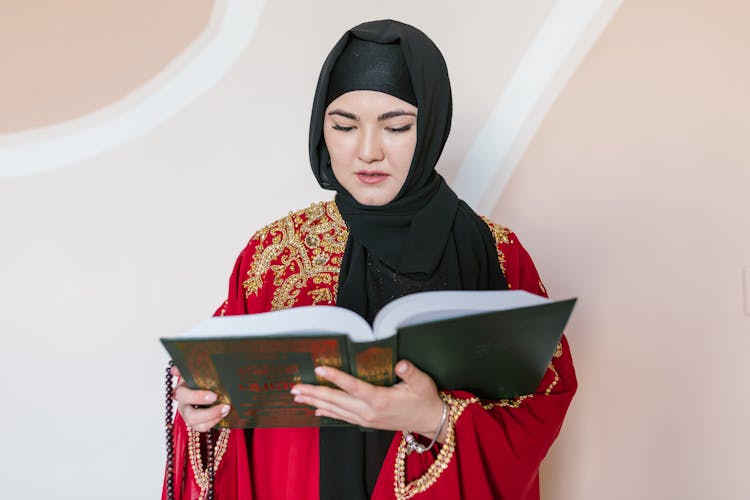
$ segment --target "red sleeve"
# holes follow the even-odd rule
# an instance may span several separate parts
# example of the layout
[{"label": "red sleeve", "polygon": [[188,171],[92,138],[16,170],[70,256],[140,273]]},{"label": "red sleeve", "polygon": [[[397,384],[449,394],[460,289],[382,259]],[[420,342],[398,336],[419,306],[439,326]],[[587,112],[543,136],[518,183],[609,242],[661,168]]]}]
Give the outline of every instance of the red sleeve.
[{"label": "red sleeve", "polygon": [[[333,201],[314,205],[271,223],[258,231],[239,255],[230,277],[227,299],[216,311],[215,315],[233,315],[258,313],[291,307],[321,303],[333,304],[340,266],[348,234]],[[246,452],[245,433],[241,430],[222,429],[220,450],[215,477],[215,500],[251,499],[253,489],[264,498],[276,495],[276,491],[293,491],[294,498],[315,498],[318,492],[317,475],[317,428],[297,429],[264,429],[253,433],[254,449],[264,449],[263,460],[254,460],[250,469]],[[201,439],[199,433],[188,431],[179,413],[174,422],[176,477],[176,499],[198,499],[206,481],[199,462],[200,454],[190,453],[191,445]],[[299,446],[298,453],[290,453],[294,446]],[[315,263],[325,255],[324,264]],[[266,445],[257,446],[264,438]],[[292,468],[295,472],[286,474]]]},{"label": "red sleeve", "polygon": [[[221,457],[215,478],[215,499],[230,499],[239,498],[251,500],[252,496],[244,433],[225,429],[218,434],[219,445],[227,447]],[[200,454],[190,453],[190,447],[199,444],[199,439],[205,440],[205,436],[188,430],[180,414],[176,412],[174,421],[173,434],[175,469],[174,482],[176,499],[187,500],[198,500],[203,498],[201,486],[206,484],[207,479],[200,462]],[[214,316],[243,314],[262,311],[266,306],[268,287],[258,286],[254,293],[245,296],[245,281],[252,279],[248,273],[252,264],[254,253],[258,248],[262,248],[262,241],[257,233],[243,250],[237,259],[229,281],[228,299],[215,311]],[[166,500],[166,473],[161,500]],[[258,276],[262,280],[266,276]],[[253,286],[247,282],[247,287]]]},{"label": "red sleeve", "polygon": [[[467,392],[452,391],[441,394],[450,407],[450,425],[445,444],[435,453],[406,455],[404,441],[394,440],[383,468],[394,472],[389,481],[380,481],[373,498],[445,498],[535,500],[539,498],[538,473],[539,466],[559,432],[568,407],[577,387],[577,383],[567,342],[564,336],[536,393],[512,400],[482,401]],[[546,291],[531,259],[513,233],[506,231],[498,241],[498,255],[510,289],[520,289],[546,296]]]}]

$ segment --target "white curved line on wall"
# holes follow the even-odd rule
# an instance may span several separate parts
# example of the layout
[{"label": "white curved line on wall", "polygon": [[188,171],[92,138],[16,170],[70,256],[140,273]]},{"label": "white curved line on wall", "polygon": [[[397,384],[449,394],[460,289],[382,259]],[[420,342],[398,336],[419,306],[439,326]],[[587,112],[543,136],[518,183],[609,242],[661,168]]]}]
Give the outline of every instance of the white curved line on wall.
[{"label": "white curved line on wall", "polygon": [[190,47],[152,80],[114,104],[83,117],[52,126],[14,134],[0,135],[0,177],[15,177],[65,166],[94,156],[144,135],[184,108],[220,81],[252,39],[266,0],[216,0],[208,27]]},{"label": "white curved line on wall", "polygon": [[455,177],[451,184],[460,196],[481,213],[489,213],[493,210],[514,170],[550,107],[579,64],[621,4],[623,0],[558,0],[549,13],[498,100],[492,112],[470,148]]}]

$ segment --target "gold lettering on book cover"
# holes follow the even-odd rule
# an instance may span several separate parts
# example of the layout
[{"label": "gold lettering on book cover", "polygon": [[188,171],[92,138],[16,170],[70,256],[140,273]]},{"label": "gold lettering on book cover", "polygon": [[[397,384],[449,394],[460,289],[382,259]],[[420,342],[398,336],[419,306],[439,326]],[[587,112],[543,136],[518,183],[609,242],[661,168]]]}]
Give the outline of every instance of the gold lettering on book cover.
[{"label": "gold lettering on book cover", "polygon": [[[270,271],[273,275],[274,291],[271,304],[271,310],[285,309],[294,306],[299,299],[301,291],[313,285],[323,285],[307,292],[312,299],[313,304],[324,303],[333,303],[334,296],[331,292],[331,283],[336,293],[342,257],[348,236],[348,231],[334,202],[330,201],[311,205],[306,209],[291,213],[286,217],[263,228],[257,235],[258,242],[253,255],[253,260],[243,285],[246,297],[257,293],[262,288],[266,273]],[[271,243],[265,244],[270,237]]]},{"label": "gold lettering on book cover", "polygon": [[[225,392],[222,387],[218,384],[218,378],[211,357],[212,352],[201,348],[193,343],[188,342],[186,343],[179,343],[175,345],[183,354],[188,364],[188,370],[193,376],[193,381],[194,385],[221,395]],[[228,398],[220,397],[217,403],[232,404]]]},{"label": "gold lettering on book cover", "polygon": [[394,365],[394,354],[392,348],[374,346],[366,349],[356,354],[356,377],[375,385],[388,385],[392,383],[394,379],[393,369]]},{"label": "gold lettering on book cover", "polygon": [[[331,384],[320,379],[313,372],[313,367],[323,365],[341,369],[344,361],[340,339],[332,338],[319,338],[311,337],[292,341],[288,339],[258,339],[249,344],[236,342],[230,339],[218,339],[198,344],[190,342],[179,343],[175,346],[181,352],[193,379],[190,385],[212,390],[218,394],[218,403],[232,405],[230,413],[219,424],[223,427],[269,426],[269,423],[283,427],[295,427],[315,425],[318,419],[309,408],[301,408],[294,404],[289,390],[305,376],[309,378],[316,377],[318,383]],[[219,375],[221,367],[216,364],[216,358],[223,358],[224,375]]]}]

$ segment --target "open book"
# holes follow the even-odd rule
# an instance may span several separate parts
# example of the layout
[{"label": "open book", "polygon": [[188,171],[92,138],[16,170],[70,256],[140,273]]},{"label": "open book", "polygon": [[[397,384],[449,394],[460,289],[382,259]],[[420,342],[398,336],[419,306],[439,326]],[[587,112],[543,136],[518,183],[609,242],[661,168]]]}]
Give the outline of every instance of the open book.
[{"label": "open book", "polygon": [[437,291],[412,294],[389,303],[377,314],[372,329],[363,318],[350,310],[333,306],[307,306],[260,314],[210,318],[180,335],[161,339],[189,387],[213,390],[219,394],[218,403],[232,404],[232,410],[219,425],[225,427],[298,427],[343,424],[339,421],[314,416],[314,409],[294,403],[289,392],[295,383],[328,383],[316,376],[313,370],[317,365],[333,366],[374,384],[391,385],[398,381],[394,373],[395,362],[406,358],[433,377],[439,389],[463,389],[485,399],[503,399],[535,392],[545,372],[575,303],[575,299],[555,302],[523,291]]}]

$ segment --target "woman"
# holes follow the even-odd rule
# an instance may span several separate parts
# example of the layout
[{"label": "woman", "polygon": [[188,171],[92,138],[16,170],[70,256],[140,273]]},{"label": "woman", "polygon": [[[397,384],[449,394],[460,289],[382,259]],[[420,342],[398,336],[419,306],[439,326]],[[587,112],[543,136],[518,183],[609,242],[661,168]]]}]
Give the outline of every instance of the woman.
[{"label": "woman", "polygon": [[[314,205],[269,225],[256,233],[238,259],[230,280],[229,297],[216,314],[246,314],[312,304],[336,304],[355,311],[371,322],[378,310],[395,298],[419,291],[446,289],[522,289],[546,296],[532,261],[511,231],[478,217],[464,202],[460,201],[434,169],[448,135],[452,108],[450,87],[444,59],[430,39],[413,27],[393,21],[375,21],[355,27],[340,39],[323,65],[313,105],[309,147],[313,172],[322,187],[336,191],[335,201]],[[215,499],[292,499],[481,498],[538,499],[538,466],[558,433],[577,384],[567,344],[563,339],[536,394],[504,401],[483,401],[464,391],[439,392],[431,378],[404,359],[395,366],[402,383],[392,387],[375,387],[327,366],[318,368],[318,374],[340,389],[300,384],[292,390],[296,402],[317,408],[316,413],[380,431],[363,432],[356,428],[221,430],[215,449]],[[194,408],[214,402],[216,395],[179,385],[174,394],[179,404],[174,433],[176,498],[197,498],[206,486],[205,451],[200,449],[201,434],[214,426],[229,407]]]}]

